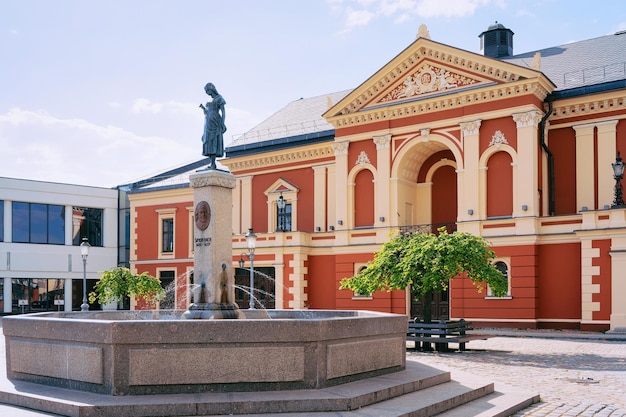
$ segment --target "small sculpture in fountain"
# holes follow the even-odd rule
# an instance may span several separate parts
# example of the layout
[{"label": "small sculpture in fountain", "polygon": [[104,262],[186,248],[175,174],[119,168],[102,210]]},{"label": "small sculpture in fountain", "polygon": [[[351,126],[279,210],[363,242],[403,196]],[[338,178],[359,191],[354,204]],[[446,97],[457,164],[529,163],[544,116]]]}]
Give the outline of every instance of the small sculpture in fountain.
[{"label": "small sculpture in fountain", "polygon": [[193,291],[193,299],[194,301],[182,316],[187,319],[239,319],[246,318],[233,299],[233,289],[231,281],[227,272],[227,266],[223,262],[218,279],[212,281],[216,283],[213,288],[208,287],[206,278],[202,279],[199,285]]}]

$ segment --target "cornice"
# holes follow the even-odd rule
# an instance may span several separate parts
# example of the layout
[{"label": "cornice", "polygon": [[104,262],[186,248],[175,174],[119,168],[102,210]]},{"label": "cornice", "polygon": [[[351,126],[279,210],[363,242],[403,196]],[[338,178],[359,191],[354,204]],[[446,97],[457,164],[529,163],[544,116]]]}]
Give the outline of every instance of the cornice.
[{"label": "cornice", "polygon": [[554,123],[555,121],[577,117],[596,116],[602,113],[617,111],[622,111],[626,110],[626,92],[620,91],[612,94],[606,94],[602,96],[582,96],[575,99],[570,99],[555,103],[550,121]]},{"label": "cornice", "polygon": [[296,163],[311,162],[318,160],[322,158],[334,157],[334,151],[331,143],[326,143],[322,146],[304,149],[300,148],[296,150],[291,149],[286,149],[282,152],[276,152],[268,154],[261,154],[248,157],[246,159],[240,158],[234,159],[220,160],[221,163],[229,167],[230,171],[234,172],[250,170],[256,170],[280,165]]},{"label": "cornice", "polygon": [[535,78],[475,89],[468,90],[436,97],[397,104],[370,110],[330,117],[327,119],[336,129],[360,125],[375,122],[398,119],[413,116],[417,116],[477,104],[482,104],[510,98],[533,94],[543,101],[549,92],[547,83],[543,83],[539,78]]}]

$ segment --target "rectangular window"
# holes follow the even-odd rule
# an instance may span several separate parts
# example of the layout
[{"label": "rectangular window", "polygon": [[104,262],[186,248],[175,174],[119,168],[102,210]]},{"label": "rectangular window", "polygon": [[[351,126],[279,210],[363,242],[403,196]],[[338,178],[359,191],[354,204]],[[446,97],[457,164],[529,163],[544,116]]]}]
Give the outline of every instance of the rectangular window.
[{"label": "rectangular window", "polygon": [[95,208],[73,207],[73,245],[78,246],[82,243],[82,239],[86,238],[91,246],[103,247],[103,209]]},{"label": "rectangular window", "polygon": [[162,288],[166,291],[166,297],[159,304],[160,309],[175,309],[175,298],[176,294],[175,287],[175,271],[171,270],[160,270],[159,273],[159,279],[160,279]]},{"label": "rectangular window", "polygon": [[174,248],[174,219],[172,218],[162,219],[162,252],[167,253],[172,253]]},{"label": "rectangular window", "polygon": [[65,238],[65,206],[18,202],[13,202],[12,207],[12,226],[13,242],[24,243],[64,244]]}]

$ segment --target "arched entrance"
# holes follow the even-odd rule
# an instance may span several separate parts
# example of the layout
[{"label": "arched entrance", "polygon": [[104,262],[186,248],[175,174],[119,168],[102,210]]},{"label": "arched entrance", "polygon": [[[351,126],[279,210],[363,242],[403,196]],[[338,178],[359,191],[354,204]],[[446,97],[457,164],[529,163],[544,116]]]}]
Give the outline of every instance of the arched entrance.
[{"label": "arched entrance", "polygon": [[[448,232],[452,234],[456,229],[456,224],[458,208],[457,187],[457,169],[456,156],[448,146],[450,142],[448,138],[443,138],[439,141],[420,142],[418,137],[413,146],[399,154],[398,168],[397,172],[404,182],[411,181],[416,185],[402,185],[398,187],[398,207],[404,207],[405,217],[415,219],[414,224],[400,223],[404,230],[412,232],[436,232],[439,227],[445,226]],[[438,292],[425,299],[431,298],[430,304],[431,320],[449,320],[449,291]],[[410,317],[424,318],[424,297],[416,299],[414,294],[410,295]]]}]

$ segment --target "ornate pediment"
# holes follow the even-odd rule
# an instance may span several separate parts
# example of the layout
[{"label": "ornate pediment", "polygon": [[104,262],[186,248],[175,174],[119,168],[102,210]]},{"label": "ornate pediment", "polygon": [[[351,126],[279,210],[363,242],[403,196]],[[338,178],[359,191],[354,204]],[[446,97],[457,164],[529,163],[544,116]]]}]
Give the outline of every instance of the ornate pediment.
[{"label": "ornate pediment", "polygon": [[532,93],[542,99],[555,87],[541,72],[438,43],[420,36],[411,45],[363,83],[326,112],[324,116],[335,128],[431,112],[508,97]]},{"label": "ornate pediment", "polygon": [[483,77],[479,77],[440,65],[435,65],[428,63],[423,63],[412,71],[399,83],[377,101],[377,104],[388,103],[405,100],[438,93],[444,93],[450,90],[455,90],[494,82]]}]

